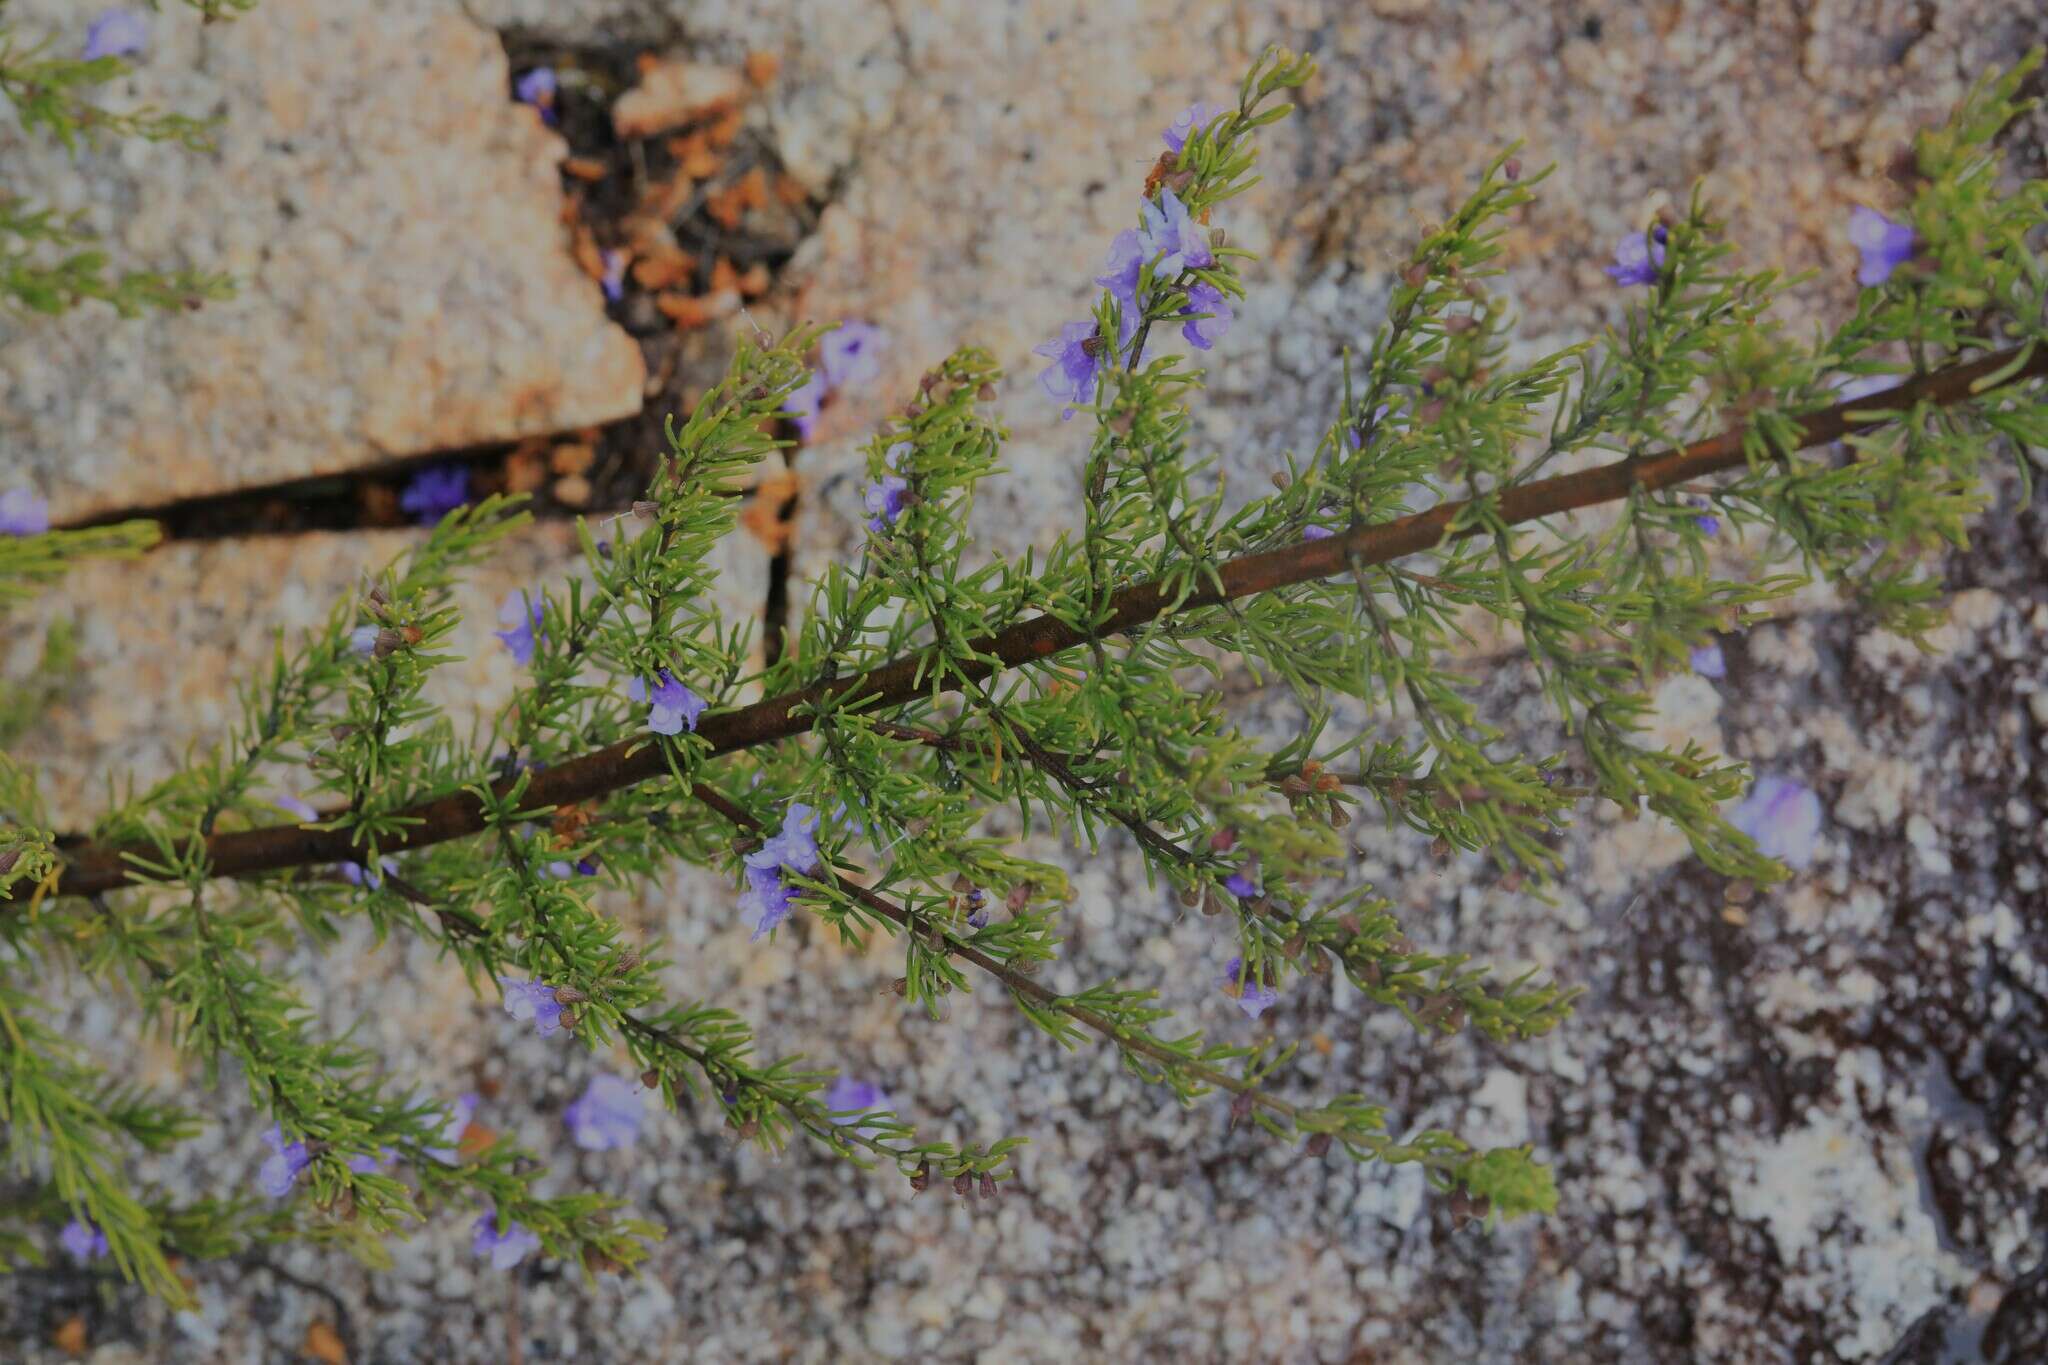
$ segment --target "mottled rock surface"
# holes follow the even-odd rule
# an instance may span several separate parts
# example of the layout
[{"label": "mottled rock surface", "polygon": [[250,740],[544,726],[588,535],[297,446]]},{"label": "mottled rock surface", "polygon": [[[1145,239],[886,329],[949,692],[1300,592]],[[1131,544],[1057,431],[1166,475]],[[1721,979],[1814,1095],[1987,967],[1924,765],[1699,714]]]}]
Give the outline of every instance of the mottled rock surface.
[{"label": "mottled rock surface", "polygon": [[[9,191],[75,212],[102,234],[117,269],[183,266],[233,275],[238,296],[194,311],[115,326],[106,308],[89,305],[60,322],[0,320],[0,430],[10,482],[24,468],[60,520],[580,426],[638,412],[644,375],[638,348],[606,318],[599,290],[565,253],[556,167],[566,149],[529,108],[511,103],[503,45],[452,4],[268,0],[240,22],[204,28],[178,5],[161,14],[134,72],[107,89],[105,103],[222,116],[215,153],[122,144],[72,160],[41,138],[0,131]],[[80,44],[90,11],[67,0],[25,0],[7,12],[21,38]]]},{"label": "mottled rock surface", "polygon": [[[1057,989],[1121,975],[1159,986],[1180,1021],[1228,1037],[1308,1037],[1289,1084],[1309,1095],[1356,1088],[1388,1104],[1392,1128],[1451,1125],[1484,1142],[1534,1142],[1564,1192],[1556,1218],[1461,1233],[1414,1173],[1310,1160],[1228,1127],[1220,1102],[1183,1112],[1097,1054],[1053,1051],[986,989],[934,1024],[885,993],[901,959],[888,945],[854,953],[803,921],[772,945],[748,945],[727,888],[688,871],[619,915],[669,939],[677,994],[723,998],[758,1024],[766,1054],[799,1051],[873,1080],[935,1138],[1029,1134],[1020,1184],[997,1208],[973,1207],[798,1150],[773,1161],[729,1145],[711,1114],[683,1112],[633,1154],[577,1155],[561,1137],[560,1107],[607,1061],[509,1031],[428,953],[355,938],[288,960],[333,1028],[360,1022],[394,1068],[440,1093],[494,1087],[481,1119],[558,1153],[560,1178],[605,1186],[672,1229],[644,1280],[588,1287],[552,1262],[500,1276],[475,1267],[463,1219],[428,1229],[376,1277],[312,1250],[279,1253],[276,1264],[337,1294],[364,1360],[639,1360],[1830,1361],[2038,1360],[2048,1340],[2048,1129],[2048,769],[2048,509],[2007,482],[1975,548],[1952,565],[1961,596],[1939,653],[1923,657],[1812,592],[1778,623],[1729,642],[1727,680],[1673,679],[1660,694],[1660,724],[1817,788],[1829,813],[1818,861],[1792,884],[1744,902],[1664,829],[1589,816],[1552,904],[1360,822],[1356,871],[1395,898],[1411,935],[1588,987],[1576,1018],[1534,1045],[1417,1044],[1402,1023],[1305,984],[1254,1025],[1205,984],[1226,947],[1152,888],[1124,842],[1093,856],[1032,844],[1072,868],[1078,891]],[[1234,478],[1254,481],[1327,420],[1338,350],[1368,339],[1405,243],[1507,138],[1561,170],[1509,238],[1508,279],[1531,347],[1564,344],[1620,316],[1598,265],[1646,210],[1706,174],[1753,263],[1820,270],[1787,310],[1801,324],[1849,309],[1847,205],[1893,202],[1883,165],[1984,66],[2044,36],[2041,18],[1989,0],[1814,5],[1800,16],[1718,3],[1569,9],[1297,2],[839,6],[499,1],[479,15],[726,63],[764,47],[784,57],[770,112],[788,166],[836,199],[792,273],[788,315],[873,317],[896,338],[883,382],[834,409],[796,467],[807,482],[794,551],[800,573],[846,553],[860,535],[856,440],[930,361],[955,344],[982,343],[1019,372],[1000,401],[1018,436],[976,513],[988,549],[1012,554],[1074,524],[1082,437],[1036,390],[1027,349],[1080,311],[1110,234],[1128,220],[1159,126],[1193,97],[1218,94],[1269,37],[1318,51],[1326,68],[1301,119],[1269,135],[1269,182],[1227,210],[1232,239],[1272,254],[1218,359],[1202,430]],[[181,1327],[130,1293],[90,1310],[100,1360],[281,1358],[336,1307],[316,1292],[256,1270],[200,1268],[204,1316]],[[215,1101],[229,1122],[153,1174],[194,1185],[246,1179],[261,1158],[254,1125],[228,1085]],[[1489,644],[1480,704],[1532,744],[1557,742],[1527,665]],[[0,1302],[0,1333],[38,1340],[89,1293],[60,1277],[17,1283]],[[176,687],[151,720],[167,736],[205,736],[218,698]],[[106,581],[186,595],[207,579],[177,551]],[[78,999],[73,1030],[118,1058],[132,1024],[114,1002]],[[214,573],[261,580],[275,552],[250,541],[220,548]],[[167,1049],[148,1044],[132,1064],[159,1084],[176,1075]],[[1292,724],[1285,705],[1250,702],[1252,724]],[[101,633],[103,662],[141,625]]]}]

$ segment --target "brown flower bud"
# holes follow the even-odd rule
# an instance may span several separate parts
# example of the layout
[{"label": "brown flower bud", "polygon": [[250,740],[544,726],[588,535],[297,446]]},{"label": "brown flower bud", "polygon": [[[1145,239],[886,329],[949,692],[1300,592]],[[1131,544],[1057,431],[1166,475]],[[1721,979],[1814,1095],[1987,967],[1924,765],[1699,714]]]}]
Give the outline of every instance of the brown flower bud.
[{"label": "brown flower bud", "polygon": [[977,399],[982,402],[993,402],[996,396],[996,391],[992,383],[984,382],[977,388],[976,395]]},{"label": "brown flower bud", "polygon": [[1178,898],[1183,907],[1193,908],[1202,903],[1202,893],[1199,888],[1191,887],[1181,891]]},{"label": "brown flower bud", "polygon": [[1223,913],[1226,907],[1213,890],[1204,891],[1202,902],[1202,911],[1205,916],[1215,916]]},{"label": "brown flower bud", "polygon": [[979,1191],[980,1197],[986,1200],[993,1200],[999,1198],[999,1191],[998,1186],[992,1175],[987,1172],[982,1172],[979,1177]]},{"label": "brown flower bud", "polygon": [[1430,850],[1432,857],[1440,861],[1446,859],[1450,854],[1452,846],[1448,838],[1442,835],[1438,835],[1431,841]]},{"label": "brown flower bud", "polygon": [[388,627],[379,630],[375,637],[372,651],[373,657],[381,660],[389,657],[406,643],[404,634],[398,630]]},{"label": "brown flower bud", "polygon": [[342,723],[330,727],[330,736],[337,742],[344,742],[355,733],[355,728],[352,724]]},{"label": "brown flower bud", "polygon": [[1430,276],[1427,267],[1419,261],[1405,268],[1401,274],[1402,281],[1412,288],[1421,289]]},{"label": "brown flower bud", "polygon": [[1305,1149],[1309,1156],[1319,1158],[1327,1154],[1333,1143],[1332,1135],[1326,1132],[1319,1132],[1310,1136],[1306,1142]]},{"label": "brown flower bud", "polygon": [[1231,1102],[1229,1125],[1232,1129],[1250,1117],[1255,1104],[1252,1094],[1248,1091],[1237,1094]]},{"label": "brown flower bud", "polygon": [[19,861],[22,851],[18,848],[0,851],[0,877],[12,871]]},{"label": "brown flower bud", "polygon": [[640,964],[642,957],[638,949],[628,947],[613,964],[611,970],[615,974],[624,974],[630,972]]},{"label": "brown flower bud", "polygon": [[1307,795],[1311,789],[1310,784],[1298,776],[1290,775],[1280,782],[1279,786],[1281,791],[1291,799]]},{"label": "brown flower bud", "polygon": [[912,838],[920,838],[928,831],[932,823],[929,818],[920,816],[907,821],[904,826],[905,833]]},{"label": "brown flower bud", "polygon": [[1446,407],[1442,400],[1433,398],[1418,406],[1416,413],[1417,420],[1425,424],[1433,424],[1441,418]]},{"label": "brown flower bud", "polygon": [[389,604],[389,598],[381,584],[373,584],[367,594],[367,600],[371,606],[380,608]]},{"label": "brown flower bud", "polygon": [[1393,800],[1400,801],[1405,799],[1411,788],[1411,781],[1404,777],[1398,777],[1389,782],[1387,789],[1389,797]]},{"label": "brown flower bud", "polygon": [[952,1180],[952,1187],[956,1195],[970,1199],[974,1198],[974,1185],[972,1173],[963,1170]]},{"label": "brown flower bud", "polygon": [[646,1089],[653,1090],[660,1088],[661,1074],[657,1068],[650,1068],[642,1072],[640,1079],[641,1083]]},{"label": "brown flower bud", "polygon": [[1270,476],[1270,480],[1275,488],[1285,490],[1292,482],[1290,475],[1284,471],[1275,471]]},{"label": "brown flower bud", "polygon": [[1502,170],[1504,177],[1511,182],[1519,179],[1522,167],[1519,157],[1510,157],[1503,165]]},{"label": "brown flower bud", "polygon": [[1445,317],[1442,321],[1443,330],[1448,334],[1457,335],[1470,331],[1477,325],[1476,319],[1466,314],[1458,314]]},{"label": "brown flower bud", "polygon": [[1234,847],[1238,836],[1236,830],[1231,827],[1223,827],[1211,834],[1208,845],[1212,851],[1218,853],[1227,852]]},{"label": "brown flower bud", "polygon": [[1010,912],[1014,914],[1023,910],[1028,903],[1032,892],[1032,885],[1027,882],[1012,888],[1008,894],[1005,903]]},{"label": "brown flower bud", "polygon": [[620,1262],[595,1247],[586,1247],[583,1256],[583,1262],[587,1270],[594,1275],[615,1273],[623,1269]]},{"label": "brown flower bud", "polygon": [[573,986],[564,985],[555,989],[553,995],[557,1003],[563,1005],[573,1005],[588,998],[585,994]]},{"label": "brown flower bud", "polygon": [[760,1126],[758,1120],[750,1119],[739,1126],[736,1132],[737,1138],[742,1141],[751,1141],[759,1134]]},{"label": "brown flower bud", "polygon": [[921,1161],[916,1169],[915,1173],[909,1177],[909,1183],[914,1193],[922,1193],[929,1187],[930,1179],[930,1166],[928,1161]]},{"label": "brown flower bud", "polygon": [[914,420],[924,415],[926,410],[923,405],[913,402],[905,407],[905,418]]},{"label": "brown flower bud", "polygon": [[659,512],[659,505],[655,502],[643,499],[634,501],[631,506],[632,514],[638,519],[651,521],[655,519]]},{"label": "brown flower bud", "polygon": [[906,997],[908,988],[908,978],[899,976],[893,982],[890,989],[896,997]]}]

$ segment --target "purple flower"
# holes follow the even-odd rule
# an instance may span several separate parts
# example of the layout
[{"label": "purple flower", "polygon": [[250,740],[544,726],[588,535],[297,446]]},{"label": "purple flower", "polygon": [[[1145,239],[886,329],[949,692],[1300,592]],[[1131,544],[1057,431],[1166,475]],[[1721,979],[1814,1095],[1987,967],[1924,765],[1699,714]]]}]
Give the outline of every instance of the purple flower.
[{"label": "purple flower", "polygon": [[562,1008],[555,995],[555,988],[537,980],[508,983],[503,987],[505,1011],[516,1020],[533,1022],[538,1037],[549,1037],[560,1031]]},{"label": "purple flower", "polygon": [[1171,188],[1162,188],[1156,201],[1148,199],[1141,204],[1141,243],[1146,257],[1153,261],[1154,277],[1171,277],[1186,269],[1200,269],[1213,265],[1214,259],[1204,231]]},{"label": "purple flower", "polygon": [[659,673],[652,688],[640,678],[633,679],[627,690],[633,701],[649,703],[648,728],[657,734],[674,736],[686,728],[693,732],[706,703],[665,669]]},{"label": "purple flower", "polygon": [[785,401],[784,412],[791,416],[801,439],[808,441],[812,436],[826,391],[823,379],[813,371],[802,385],[791,391]]},{"label": "purple flower", "polygon": [[1182,310],[1182,315],[1205,314],[1210,316],[1192,319],[1183,325],[1182,332],[1187,341],[1198,349],[1207,350],[1226,333],[1234,318],[1227,296],[1221,290],[1205,281],[1198,281],[1189,287],[1187,304]]},{"label": "purple flower", "polygon": [[510,650],[518,665],[530,666],[535,651],[536,639],[541,633],[544,615],[544,602],[522,591],[509,594],[502,600],[497,620],[502,628],[492,633]]},{"label": "purple flower", "polygon": [[[463,1094],[447,1111],[439,1133],[440,1146],[425,1149],[426,1156],[444,1164],[455,1164],[459,1159],[459,1147],[463,1136],[470,1124],[479,1102],[479,1096],[473,1092]],[[551,991],[548,1000],[553,1003]]]},{"label": "purple flower", "polygon": [[1648,243],[1642,233],[1633,233],[1623,238],[1616,247],[1614,263],[1604,270],[1614,282],[1624,286],[1653,285],[1665,260],[1665,244],[1668,239],[1667,229],[1661,223],[1652,229]]},{"label": "purple flower", "polygon": [[1247,978],[1239,981],[1244,969],[1241,957],[1232,957],[1218,983],[1227,995],[1232,996],[1236,1004],[1249,1018],[1256,1019],[1279,998],[1277,991],[1259,984],[1255,979]]},{"label": "purple flower", "polygon": [[[1721,528],[1720,517],[1709,511],[1703,511],[1692,518],[1693,523],[1704,536],[1716,536]],[[1707,509],[1712,507],[1712,502],[1702,497],[1691,497],[1687,499],[1688,506],[1698,509]]]},{"label": "purple flower", "polygon": [[858,1115],[886,1107],[889,1102],[876,1084],[842,1075],[836,1078],[823,1097],[824,1108],[834,1115]]},{"label": "purple flower", "polygon": [[147,18],[139,13],[119,8],[110,8],[101,12],[89,26],[86,43],[81,53],[81,60],[90,61],[109,56],[129,56],[141,53],[147,45],[149,34]]},{"label": "purple flower", "polygon": [[290,795],[279,795],[271,798],[271,804],[297,817],[300,822],[305,823],[316,821],[320,814],[314,806],[300,798]]},{"label": "purple flower", "polygon": [[1251,898],[1260,895],[1260,889],[1257,883],[1243,871],[1232,874],[1224,883],[1226,889],[1240,898]]},{"label": "purple flower", "polygon": [[887,336],[883,329],[871,323],[856,321],[844,323],[820,341],[820,363],[826,385],[833,390],[873,383],[880,375],[882,354],[887,344]]},{"label": "purple flower", "polygon": [[373,654],[379,633],[379,627],[372,625],[363,625],[353,629],[348,637],[350,650],[357,655],[366,657]]},{"label": "purple flower", "polygon": [[392,1161],[395,1155],[391,1148],[382,1148],[376,1156],[361,1154],[350,1156],[345,1163],[351,1172],[357,1174],[367,1174],[374,1173]]},{"label": "purple flower", "polygon": [[[1095,322],[1066,323],[1059,338],[1035,347],[1034,353],[1054,361],[1041,373],[1040,384],[1050,397],[1069,404],[1087,403],[1092,399],[1103,355],[1108,348],[1100,337]],[[1071,419],[1073,406],[1063,409],[1062,420]]]},{"label": "purple flower", "polygon": [[379,858],[379,867],[368,867],[355,861],[346,861],[339,865],[342,876],[353,886],[365,886],[374,891],[382,886],[385,873],[395,872],[399,869],[396,860],[388,855]]},{"label": "purple flower", "polygon": [[302,1171],[310,1164],[311,1159],[304,1141],[285,1142],[280,1125],[274,1125],[263,1135],[263,1140],[272,1150],[273,1155],[264,1162],[258,1173],[258,1184],[271,1198],[281,1198],[290,1191]]},{"label": "purple flower", "polygon": [[978,888],[968,893],[967,904],[970,911],[965,920],[968,926],[977,930],[985,927],[989,921],[989,911],[986,902],[986,893]]},{"label": "purple flower", "polygon": [[1768,776],[1757,779],[1749,795],[1729,813],[1730,824],[1750,837],[1763,855],[1779,859],[1795,869],[1805,869],[1813,859],[1823,816],[1817,794],[1790,779]]},{"label": "purple flower", "polygon": [[[864,506],[870,514],[867,524],[871,531],[880,533],[894,526],[906,507],[907,481],[893,471],[868,484],[864,496]],[[885,454],[884,463],[889,471],[900,469],[900,458],[911,450],[910,443],[895,444]]]},{"label": "purple flower", "polygon": [[517,101],[536,107],[545,123],[551,126],[557,122],[555,107],[558,85],[556,74],[551,68],[543,66],[531,69],[515,79],[514,92]]},{"label": "purple flower", "polygon": [[493,1269],[506,1270],[514,1268],[529,1254],[540,1249],[540,1241],[537,1235],[517,1222],[505,1219],[502,1215],[485,1214],[474,1224],[473,1251],[478,1258],[487,1257]]},{"label": "purple flower", "polygon": [[1312,541],[1330,538],[1336,533],[1332,530],[1318,525],[1310,525],[1305,528],[1303,535],[1304,540]]},{"label": "purple flower", "polygon": [[1703,677],[1718,679],[1726,677],[1725,657],[1719,644],[1715,643],[1693,648],[1690,652],[1690,662],[1695,673]]},{"label": "purple flower", "polygon": [[1095,283],[1107,289],[1119,305],[1118,314],[1119,348],[1128,343],[1137,330],[1143,310],[1138,298],[1139,283],[1146,251],[1136,230],[1127,229],[1120,232],[1113,240],[1110,252],[1104,263],[1104,274],[1095,278]]},{"label": "purple flower", "polygon": [[1864,286],[1877,286],[1886,282],[1898,266],[1910,259],[1917,247],[1917,235],[1910,226],[1893,222],[1882,214],[1863,206],[1856,206],[1851,213],[1847,236],[1860,254],[1859,283]]},{"label": "purple flower", "polygon": [[0,493],[0,534],[19,536],[39,535],[49,530],[48,502],[27,488],[13,488]]},{"label": "purple flower", "polygon": [[468,499],[468,469],[460,464],[443,464],[423,468],[410,480],[401,494],[400,506],[422,525],[434,525],[447,513],[465,504]]},{"label": "purple flower", "polygon": [[61,1231],[58,1238],[60,1246],[70,1255],[76,1265],[83,1266],[109,1252],[108,1242],[103,1232],[87,1219],[73,1218]]},{"label": "purple flower", "polygon": [[1188,138],[1194,134],[1203,130],[1224,111],[1222,107],[1207,101],[1198,101],[1176,116],[1173,121],[1162,133],[1163,140],[1168,148],[1177,153],[1182,151]]},{"label": "purple flower", "polygon": [[784,884],[783,870],[807,876],[818,868],[821,858],[816,839],[817,813],[805,804],[794,802],[787,808],[781,830],[744,858],[748,888],[740,898],[741,913],[753,916],[754,928],[749,940],[754,942],[770,932],[788,916],[796,891]]},{"label": "purple flower", "polygon": [[610,1074],[602,1074],[592,1080],[581,1097],[568,1106],[564,1115],[575,1144],[585,1150],[602,1151],[628,1148],[637,1141],[643,1116],[643,1092],[638,1083]]},{"label": "purple flower", "polygon": [[605,298],[612,303],[622,299],[624,274],[627,266],[627,258],[623,252],[615,249],[606,249],[601,252],[602,272],[600,282]]},{"label": "purple flower", "polygon": [[778,926],[789,915],[794,893],[783,884],[780,869],[776,867],[749,867],[744,869],[748,887],[740,897],[739,908],[744,916],[751,917],[753,927],[749,941],[757,941]]}]

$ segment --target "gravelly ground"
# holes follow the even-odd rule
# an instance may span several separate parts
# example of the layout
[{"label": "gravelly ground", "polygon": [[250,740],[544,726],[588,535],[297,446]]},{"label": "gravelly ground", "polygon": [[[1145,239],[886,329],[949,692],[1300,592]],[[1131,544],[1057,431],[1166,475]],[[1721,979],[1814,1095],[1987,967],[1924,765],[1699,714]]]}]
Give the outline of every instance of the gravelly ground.
[{"label": "gravelly ground", "polygon": [[[1922,657],[1809,593],[1786,620],[1728,645],[1729,678],[1673,680],[1662,695],[1671,724],[1818,787],[1830,812],[1817,865],[1793,884],[1743,905],[1664,832],[1593,817],[1574,836],[1555,904],[1506,890],[1476,866],[1437,867],[1419,841],[1355,825],[1358,873],[1402,905],[1417,939],[1541,965],[1589,994],[1552,1037],[1511,1049],[1465,1039],[1419,1049],[1398,1023],[1300,988],[1254,1027],[1202,984],[1212,974],[1210,927],[1147,890],[1129,848],[1091,856],[1041,846],[1077,878],[1069,957],[1052,984],[1073,987],[1115,972],[1159,983],[1182,1017],[1227,1037],[1258,1030],[1311,1038],[1291,1083],[1310,1093],[1358,1087],[1385,1100],[1392,1127],[1445,1124],[1486,1142],[1532,1141],[1556,1165],[1564,1197],[1558,1217],[1493,1231],[1455,1229],[1413,1174],[1314,1162],[1228,1128],[1216,1102],[1181,1112],[1097,1055],[1057,1056],[1029,1035],[1002,1000],[958,1000],[941,1026],[883,993],[899,966],[885,947],[861,955],[800,927],[774,945],[747,946],[728,909],[731,892],[680,872],[666,892],[616,912],[669,938],[678,994],[719,996],[756,1021],[769,1053],[798,1049],[871,1077],[936,1136],[1030,1135],[1020,1185],[998,1209],[904,1189],[801,1150],[770,1161],[685,1112],[631,1154],[576,1155],[561,1138],[560,1108],[602,1063],[529,1038],[420,952],[366,942],[289,961],[335,1028],[357,1024],[396,1069],[445,1092],[489,1092],[480,1120],[560,1154],[560,1177],[602,1185],[671,1229],[646,1279],[588,1288],[547,1261],[492,1275],[470,1260],[465,1219],[402,1245],[389,1272],[306,1251],[277,1253],[274,1267],[208,1267],[197,1272],[206,1309],[177,1325],[131,1293],[64,1273],[19,1278],[0,1293],[0,1336],[30,1362],[60,1359],[46,1335],[84,1312],[98,1360],[288,1360],[313,1320],[342,1321],[361,1360],[1992,1361],[2048,1356],[2048,503],[2008,479],[1976,546],[1952,566],[1961,597],[1943,652]],[[1614,316],[1594,271],[1603,243],[1656,189],[1677,193],[1692,174],[1716,172],[1759,259],[1834,266],[1843,187],[1875,185],[1888,148],[2039,17],[1989,3],[1817,6],[1786,19],[1716,5],[1528,13],[1521,6],[1422,17],[1420,6],[1007,6],[988,19],[947,6],[825,18],[796,44],[816,86],[791,96],[784,154],[853,168],[796,274],[806,307],[861,310],[888,321],[911,352],[992,334],[1007,361],[1072,300],[1039,298],[1050,261],[1092,263],[1113,213],[1094,208],[1077,169],[1142,143],[1120,121],[1144,121],[1199,91],[1264,33],[1315,42],[1330,69],[1303,120],[1276,136],[1276,181],[1241,209],[1244,238],[1277,250],[1262,292],[1244,312],[1207,433],[1241,475],[1318,421],[1330,356],[1374,320],[1395,242],[1503,136],[1526,130],[1567,163],[1550,206],[1517,229],[1514,283],[1536,344],[1575,334]],[[986,500],[990,544],[1014,549],[1065,525],[1071,441],[1019,383],[1004,400],[1020,416],[1011,488]],[[858,498],[844,477],[858,415],[806,454],[818,496],[806,502],[798,563],[838,553]],[[240,1182],[262,1155],[231,1083],[211,1103],[229,1121],[153,1174],[175,1185]],[[1527,672],[1512,656],[1487,661],[1486,709],[1534,742],[1552,740]],[[1063,110],[1134,52],[1142,91],[1109,89],[1080,129],[1016,125],[1049,82]],[[690,15],[690,38],[722,56],[767,40],[774,18],[706,4]],[[1023,204],[978,256],[973,233],[956,222],[929,273],[913,275],[908,258],[939,216]],[[659,6],[581,5],[574,19],[508,3],[482,12],[494,22],[642,25]],[[118,1007],[82,996],[70,1020],[110,1056],[126,1053],[131,1022]],[[147,1041],[128,1058],[159,1083],[178,1077],[168,1050]],[[1845,307],[1846,293],[1826,277],[1795,306],[1809,317]],[[818,123],[869,129],[861,146],[816,151]],[[943,173],[897,193],[911,155],[946,156]],[[1051,166],[1007,156],[1034,137],[1062,139]],[[1031,294],[1025,318],[988,321],[990,299]],[[1256,724],[1284,726],[1281,705],[1252,701]],[[1025,113],[992,117],[974,101],[1022,101]]]}]

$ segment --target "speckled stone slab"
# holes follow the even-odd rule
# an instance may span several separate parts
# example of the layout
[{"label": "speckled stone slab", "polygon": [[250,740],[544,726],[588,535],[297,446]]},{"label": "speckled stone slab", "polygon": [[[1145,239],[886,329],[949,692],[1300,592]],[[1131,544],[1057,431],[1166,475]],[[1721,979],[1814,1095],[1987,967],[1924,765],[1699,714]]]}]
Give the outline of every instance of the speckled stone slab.
[{"label": "speckled stone slab", "polygon": [[[0,483],[38,486],[58,520],[591,424],[639,411],[644,372],[638,347],[605,317],[600,290],[568,255],[556,166],[567,149],[530,108],[512,103],[499,38],[450,4],[268,0],[241,20],[205,28],[179,4],[153,18],[149,48],[103,98],[112,107],[146,105],[222,119],[212,154],[126,143],[72,157],[11,127],[0,134],[8,191],[74,212],[101,234],[117,269],[183,265],[234,276],[238,296],[194,311],[123,323],[97,304],[62,319],[0,319]],[[77,46],[94,9],[64,0],[26,0],[7,11],[19,38]]]}]

